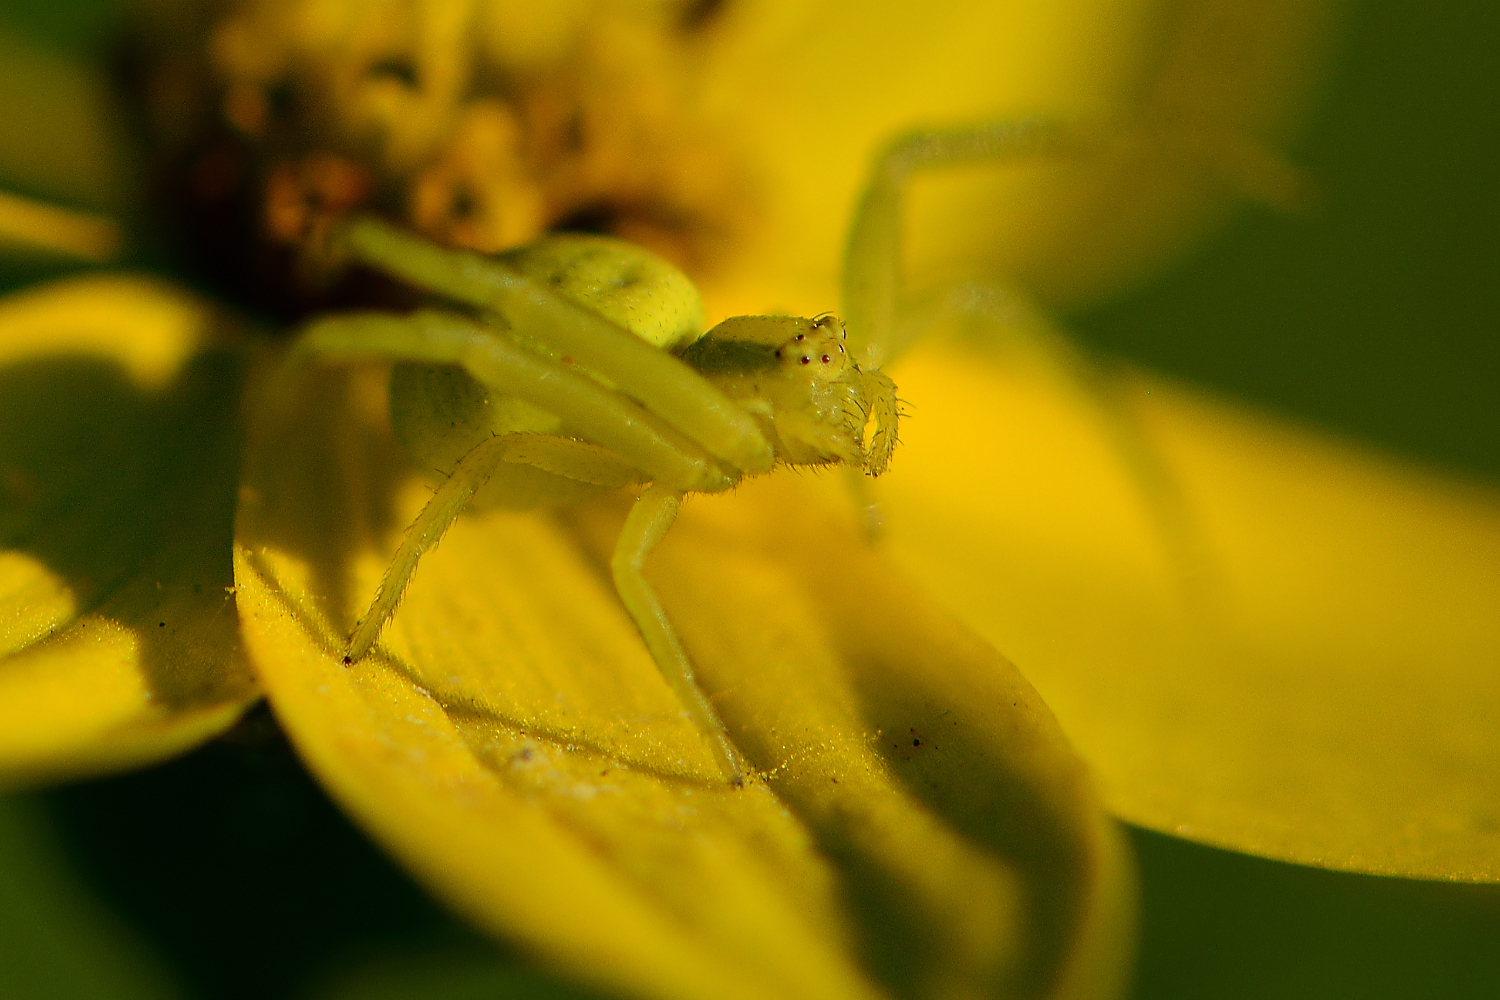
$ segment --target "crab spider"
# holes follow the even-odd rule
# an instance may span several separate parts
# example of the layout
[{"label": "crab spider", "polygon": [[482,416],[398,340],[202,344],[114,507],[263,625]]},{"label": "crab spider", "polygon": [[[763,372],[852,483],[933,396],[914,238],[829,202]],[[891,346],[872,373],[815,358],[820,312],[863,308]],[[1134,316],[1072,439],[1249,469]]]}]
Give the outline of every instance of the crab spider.
[{"label": "crab spider", "polygon": [[610,562],[616,588],[657,664],[715,753],[726,779],[742,783],[745,770],[721,721],[694,681],[691,663],[642,571],[645,559],[671,525],[686,492],[720,492],[777,464],[851,466],[873,476],[884,471],[896,442],[898,409],[893,382],[877,371],[862,370],[847,350],[845,326],[835,317],[752,316],[731,318],[700,335],[702,307],[692,283],[671,265],[639,247],[607,237],[559,234],[494,258],[440,248],[369,217],[348,222],[338,238],[349,257],[453,302],[453,309],[332,314],[310,324],[293,347],[290,364],[391,360],[392,431],[418,460],[447,474],[400,544],[371,605],[356,627],[344,657],[351,663],[369,654],[419,561],[471,501],[518,506],[583,499],[608,489],[643,485]]},{"label": "crab spider", "polygon": [[844,293],[850,328],[829,313],[818,317],[741,316],[701,333],[702,306],[695,288],[681,272],[644,249],[607,237],[559,234],[493,257],[440,247],[369,216],[347,219],[331,236],[330,251],[448,301],[447,309],[331,314],[314,321],[292,346],[285,373],[306,365],[390,361],[392,430],[415,458],[447,475],[408,531],[345,652],[346,664],[366,657],[395,610],[419,560],[472,501],[519,507],[582,500],[607,489],[640,488],[610,561],[616,588],[660,670],[705,738],[727,780],[741,785],[746,771],[723,723],[694,680],[692,664],[642,572],[644,561],[672,524],[685,493],[722,491],[777,464],[843,466],[876,477],[885,470],[897,441],[899,410],[894,383],[877,369],[898,351],[900,209],[906,180],[915,169],[1023,153],[1045,144],[1052,126],[1026,123],[913,133],[884,151],[856,214],[846,257]]}]

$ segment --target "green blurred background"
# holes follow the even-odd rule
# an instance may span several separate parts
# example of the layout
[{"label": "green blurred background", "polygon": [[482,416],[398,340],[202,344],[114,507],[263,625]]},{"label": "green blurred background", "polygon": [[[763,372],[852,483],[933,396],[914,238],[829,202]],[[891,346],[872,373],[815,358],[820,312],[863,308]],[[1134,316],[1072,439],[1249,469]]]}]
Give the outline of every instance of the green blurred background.
[{"label": "green blurred background", "polygon": [[[1500,309],[1500,7],[1491,0],[1372,0],[1352,5],[1325,90],[1293,155],[1320,187],[1318,210],[1295,218],[1251,210],[1168,273],[1121,299],[1070,320],[1094,347],[1492,483],[1500,483],[1500,338],[1495,335]],[[303,772],[263,709],[227,738],[153,771],[0,799],[0,998],[400,998],[582,997],[518,968],[511,957],[450,919],[348,824]],[[1144,936],[1136,994],[1142,998],[1500,998],[1500,887],[1433,884],[1330,873],[1248,858],[1133,829],[1143,878]],[[0,24],[61,51],[86,51],[120,0],[3,0]],[[0,286],[12,287],[38,275],[0,267]]]}]

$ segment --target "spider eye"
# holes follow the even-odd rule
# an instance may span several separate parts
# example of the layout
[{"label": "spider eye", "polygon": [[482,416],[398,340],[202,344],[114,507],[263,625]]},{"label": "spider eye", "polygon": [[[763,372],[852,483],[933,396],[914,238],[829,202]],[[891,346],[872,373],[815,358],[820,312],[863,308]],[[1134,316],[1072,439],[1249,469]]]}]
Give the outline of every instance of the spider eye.
[{"label": "spider eye", "polygon": [[830,363],[831,359],[830,355],[824,354],[821,358],[822,363]]},{"label": "spider eye", "polygon": [[811,359],[809,356],[801,356],[800,363],[805,365],[810,363]]},{"label": "spider eye", "polygon": [[799,334],[795,338],[796,341],[801,341],[805,339],[805,334]]}]

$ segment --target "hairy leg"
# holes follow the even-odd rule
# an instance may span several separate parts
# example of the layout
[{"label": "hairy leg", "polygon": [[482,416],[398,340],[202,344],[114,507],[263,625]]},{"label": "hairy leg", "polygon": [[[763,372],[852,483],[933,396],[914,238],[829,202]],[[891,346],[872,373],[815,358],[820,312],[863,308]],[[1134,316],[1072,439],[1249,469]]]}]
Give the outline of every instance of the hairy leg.
[{"label": "hairy leg", "polygon": [[617,487],[639,481],[639,475],[627,462],[597,446],[549,435],[519,434],[498,435],[480,443],[468,452],[438,488],[408,530],[380,584],[371,605],[356,626],[343,660],[352,664],[367,655],[398,606],[422,554],[434,547],[481,487],[506,463],[531,465],[559,475],[600,486]]},{"label": "hairy leg", "polygon": [[682,494],[667,487],[653,485],[640,498],[629,513],[614,552],[611,564],[614,580],[622,602],[636,623],[649,650],[662,673],[709,744],[726,779],[736,786],[743,785],[744,769],[724,725],[695,680],[692,666],[660,602],[642,574],[645,559],[675,521]]}]

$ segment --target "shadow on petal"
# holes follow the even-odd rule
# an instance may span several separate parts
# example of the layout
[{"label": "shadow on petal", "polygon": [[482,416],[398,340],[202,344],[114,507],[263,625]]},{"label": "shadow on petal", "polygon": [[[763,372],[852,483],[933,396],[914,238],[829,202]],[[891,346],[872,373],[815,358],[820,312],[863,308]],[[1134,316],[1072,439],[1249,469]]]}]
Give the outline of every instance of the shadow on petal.
[{"label": "shadow on petal", "polygon": [[902,386],[923,403],[907,426],[901,461],[882,486],[893,556],[977,631],[1015,654],[1097,773],[1110,809],[1131,822],[1205,843],[1304,864],[1370,873],[1485,882],[1500,880],[1500,615],[1500,501],[1493,489],[1438,474],[1141,375],[1121,382],[1118,393],[1177,479],[1217,578],[1208,601],[1187,602],[1140,491],[1092,402],[1054,373],[1016,356],[1003,365],[974,352],[933,344],[899,368]]},{"label": "shadow on petal", "polygon": [[[365,371],[347,377],[343,409],[316,421],[264,413],[253,435],[237,529],[237,577],[248,649],[276,712],[303,756],[347,809],[442,897],[487,930],[521,943],[572,979],[657,997],[1109,996],[1123,986],[1132,922],[1129,865],[1095,804],[1084,772],[1034,693],[1004,660],[931,608],[869,553],[824,489],[793,477],[731,497],[696,498],[649,567],[713,698],[758,775],[741,791],[726,787],[708,750],[642,647],[602,566],[623,514],[622,499],[561,515],[482,512],[465,515],[424,561],[375,654],[350,668],[340,662],[344,641],[428,488],[381,465],[357,475],[318,454],[387,456],[390,445]],[[807,528],[775,537],[764,529],[791,511]],[[394,511],[377,519],[347,516],[349,511]]]},{"label": "shadow on petal", "polygon": [[185,295],[140,280],[103,278],[64,282],[10,298],[0,305],[0,721],[0,783],[18,784],[138,766],[186,749],[228,727],[257,695],[239,647],[229,552],[239,435],[240,360],[226,348],[211,348],[212,315]]}]

